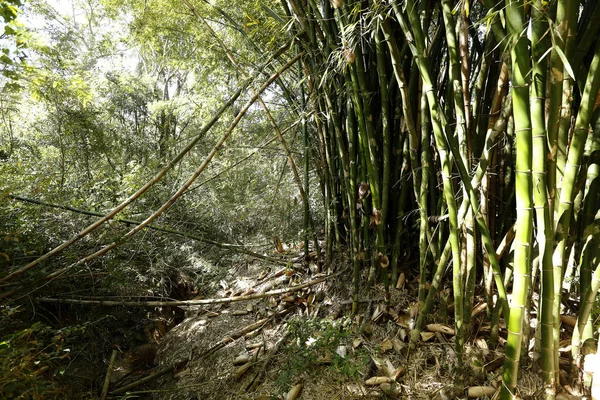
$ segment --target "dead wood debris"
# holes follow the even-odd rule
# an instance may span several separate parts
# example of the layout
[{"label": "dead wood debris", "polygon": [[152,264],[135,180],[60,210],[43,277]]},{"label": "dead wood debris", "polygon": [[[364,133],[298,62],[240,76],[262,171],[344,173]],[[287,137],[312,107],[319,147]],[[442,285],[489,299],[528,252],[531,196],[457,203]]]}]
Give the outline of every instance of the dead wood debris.
[{"label": "dead wood debris", "polygon": [[[277,317],[283,316],[290,312],[294,306],[285,309],[277,313],[270,317],[264,318],[249,325],[239,330],[230,333],[194,359],[197,360],[203,359],[229,344],[242,337],[246,334],[255,330],[263,327],[268,323]],[[127,385],[115,389],[114,388],[110,395],[115,395],[125,393],[143,384],[153,381],[166,374],[182,369],[190,360],[182,360],[172,365],[163,367],[153,373]]]}]

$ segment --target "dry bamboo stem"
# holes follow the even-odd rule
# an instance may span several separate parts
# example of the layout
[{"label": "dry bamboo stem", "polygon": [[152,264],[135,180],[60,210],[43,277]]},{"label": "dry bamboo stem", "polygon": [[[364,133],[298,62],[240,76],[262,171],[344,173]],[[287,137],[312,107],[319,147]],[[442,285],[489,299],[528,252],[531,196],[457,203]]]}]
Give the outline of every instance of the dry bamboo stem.
[{"label": "dry bamboo stem", "polygon": [[113,350],[111,356],[106,375],[101,396],[101,400],[106,400],[108,394],[108,390],[110,385],[110,380],[112,373],[114,363],[116,359],[117,354],[117,350]]},{"label": "dry bamboo stem", "polygon": [[348,269],[345,269],[334,274],[313,280],[306,283],[288,288],[279,289],[263,293],[251,294],[252,295],[223,298],[209,299],[172,301],[131,301],[99,300],[67,299],[43,297],[37,299],[38,302],[70,304],[89,305],[117,306],[138,307],[158,307],[177,306],[181,307],[236,302],[247,301],[277,295],[299,291],[305,288],[324,282],[329,279],[344,273]]},{"label": "dry bamboo stem", "polygon": [[27,271],[53,255],[63,250],[84,237],[112,218],[142,195],[151,187],[163,178],[166,173],[174,167],[197,143],[212,126],[218,121],[220,117],[237,99],[241,94],[245,88],[249,86],[251,80],[247,80],[241,86],[235,94],[222,106],[214,117],[190,143],[164,168],[153,178],[137,191],[101,219],[95,222],[65,242],[43,255],[19,269],[11,273],[0,279],[0,282],[5,282]]},{"label": "dry bamboo stem", "polygon": [[283,66],[279,71],[274,74],[257,90],[255,95],[248,101],[231,124],[228,129],[220,139],[196,171],[176,193],[156,211],[141,223],[118,240],[106,246],[92,254],[67,267],[46,276],[50,279],[61,275],[69,269],[86,263],[96,258],[101,256],[126,241],[144,228],[173,205],[193,183],[209,164],[228,138],[244,115],[257,99],[260,94],[265,90],[285,71],[297,62],[303,54],[298,54],[290,61]]},{"label": "dry bamboo stem", "polygon": [[[202,358],[213,353],[228,344],[241,337],[247,333],[262,327],[271,320],[276,317],[284,315],[288,313],[291,310],[288,308],[270,317],[262,319],[226,336],[216,344],[212,346],[202,354],[199,358]],[[181,368],[187,364],[189,360],[185,359],[173,365],[164,367],[156,372],[111,392],[112,395],[121,394],[126,392],[147,382],[149,382],[161,376]]]}]

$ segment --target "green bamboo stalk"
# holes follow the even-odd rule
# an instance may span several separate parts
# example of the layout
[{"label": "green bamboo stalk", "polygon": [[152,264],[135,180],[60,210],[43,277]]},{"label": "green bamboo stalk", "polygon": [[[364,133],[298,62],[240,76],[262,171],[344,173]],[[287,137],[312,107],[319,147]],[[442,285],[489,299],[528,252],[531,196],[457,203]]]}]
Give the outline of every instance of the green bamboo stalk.
[{"label": "green bamboo stalk", "polygon": [[[127,241],[133,236],[142,230],[149,224],[173,205],[203,172],[223,145],[248,110],[265,90],[284,72],[295,64],[301,57],[302,53],[297,55],[289,61],[278,71],[269,78],[255,93],[252,97],[241,110],[223,135],[218,141],[202,163],[190,178],[173,194],[169,200],[162,205],[151,215],[134,228],[117,240],[90,255],[81,259],[65,269],[59,271],[59,275],[63,273],[67,270],[84,264],[104,254]],[[54,273],[49,275],[51,278],[58,275]]]},{"label": "green bamboo stalk", "polygon": [[350,212],[352,220],[351,223],[352,233],[352,255],[354,275],[354,279],[353,314],[357,313],[359,296],[358,296],[360,277],[360,239],[358,221],[356,213],[357,185],[357,144],[357,129],[355,121],[354,111],[350,100],[348,100],[346,106],[347,112],[346,125],[346,130],[348,137],[348,143],[349,165],[350,173],[349,196],[351,196],[351,208]]},{"label": "green bamboo stalk", "polygon": [[[573,98],[573,79],[566,68],[573,68],[569,65],[563,65],[562,76],[562,83],[555,85],[561,87],[562,102],[560,107],[557,136],[557,151],[556,155],[557,185],[559,185],[564,176],[567,159],[567,151],[569,140],[571,120],[571,114]],[[577,16],[579,9],[579,0],[570,0],[568,1],[559,1],[557,5],[557,24],[556,29],[557,35],[561,35],[562,40],[555,44],[559,45],[564,55],[567,60],[572,60],[573,46],[575,42],[577,27]],[[556,42],[556,36],[553,36]]]},{"label": "green bamboo stalk", "polygon": [[331,204],[332,180],[335,178],[331,176],[329,168],[330,163],[328,160],[329,155],[327,142],[331,140],[329,130],[327,124],[322,122],[320,110],[323,108],[317,98],[313,85],[309,85],[309,97],[315,110],[314,117],[319,144],[320,161],[322,173],[319,176],[322,187],[324,206],[326,216],[325,221],[326,243],[326,248],[325,269],[330,270],[332,261],[334,240],[333,239],[333,216],[331,212]]},{"label": "green bamboo stalk", "polygon": [[[381,186],[381,218],[385,227],[387,220],[387,213],[389,201],[391,170],[391,132],[390,109],[391,100],[389,96],[388,83],[388,76],[386,68],[387,60],[388,59],[382,39],[382,34],[378,29],[375,36],[377,73],[379,84],[379,90],[381,102],[382,144],[382,151],[383,155],[382,160],[383,164]],[[392,277],[392,281],[397,280],[397,269],[393,265]]]},{"label": "green bamboo stalk", "polygon": [[[478,155],[479,149],[483,147],[483,141],[486,135],[483,135],[483,119],[481,116],[483,112],[483,108],[487,106],[486,98],[484,90],[490,85],[485,86],[487,82],[491,83],[494,79],[489,76],[490,66],[493,62],[492,45],[493,41],[488,37],[479,58],[477,71],[474,71],[475,80],[475,84],[472,91],[473,102],[471,115],[470,128],[469,133],[474,137],[471,152]],[[490,222],[494,220],[495,214],[490,215],[490,201],[493,206],[493,200],[490,200],[490,173],[485,174],[480,190],[480,210],[483,217],[490,230],[493,239],[494,235],[494,229]],[[489,316],[492,306],[492,275],[489,261],[484,254],[482,262],[482,267],[484,286],[484,294],[488,305],[487,310]],[[488,120],[493,126],[494,112],[490,107]],[[482,246],[482,251],[486,250]],[[493,192],[494,186],[491,186]]]},{"label": "green bamboo stalk", "polygon": [[[560,321],[556,323],[557,313],[560,309],[562,271],[564,267],[568,236],[571,223],[571,214],[577,174],[579,170],[582,156],[587,137],[595,100],[600,87],[600,41],[595,46],[595,52],[586,81],[586,85],[582,95],[566,164],[560,197],[555,234],[555,240],[556,244],[553,256],[553,262],[555,273],[555,304],[554,313],[555,323],[554,327],[555,343]],[[557,285],[557,274],[559,281]]]},{"label": "green bamboo stalk", "polygon": [[[189,143],[160,171],[148,182],[128,198],[99,220],[90,225],[65,242],[24,266],[0,279],[0,282],[5,282],[27,271],[81,239],[111,219],[141,196],[150,188],[164,177],[205,135],[216,123],[225,112],[249,86],[252,80],[248,79],[242,83],[238,89],[219,109],[213,117]],[[278,50],[260,69],[261,71],[276,58],[282,54],[287,50],[287,46]]]},{"label": "green bamboo stalk", "polygon": [[506,37],[507,39],[507,34],[502,21],[504,19],[506,19],[502,16],[503,12],[502,3],[494,0],[483,0],[484,4],[488,10],[488,12],[485,18],[490,20],[489,24],[493,33],[497,43],[501,44],[503,49],[507,47]]},{"label": "green bamboo stalk", "polygon": [[[455,196],[451,174],[452,170],[442,123],[443,118],[441,110],[435,96],[433,84],[429,74],[429,68],[426,62],[423,33],[420,28],[419,18],[415,11],[416,7],[413,1],[406,1],[406,7],[410,24],[405,19],[399,9],[397,3],[393,3],[394,10],[420,71],[423,84],[423,90],[427,95],[434,135],[442,169],[443,191],[445,201],[448,208],[450,231],[450,240],[455,271],[460,268],[460,254],[459,231],[457,217],[457,210]],[[455,311],[455,319],[458,331],[462,330],[462,288],[453,294],[459,298],[460,305]],[[457,346],[457,357],[460,365],[462,365],[462,346]]]},{"label": "green bamboo stalk", "polygon": [[[283,136],[279,127],[266,104],[259,94],[256,98],[260,104],[269,122],[273,128],[287,156],[289,165],[298,188],[300,195],[305,207],[308,207],[308,196],[306,192],[309,188],[304,188],[291,152],[287,143]],[[235,57],[228,47],[216,32],[212,28],[205,19],[188,0],[182,0],[194,15],[205,27],[211,34],[225,52],[232,65],[245,76],[248,76],[248,72],[238,63]],[[320,252],[317,234],[313,219],[309,209],[308,217],[314,237],[314,245],[317,259],[319,257]],[[309,29],[311,29],[309,36],[310,36],[315,44],[313,24],[309,19]],[[288,0],[293,4],[294,0]]]},{"label": "green bamboo stalk", "polygon": [[[496,234],[495,228],[497,215],[495,205],[495,196],[498,191],[494,182],[498,182],[497,175],[491,168],[497,169],[499,166],[497,162],[493,162],[492,167],[488,169],[482,179],[481,188],[481,211],[484,216],[493,236]],[[503,111],[503,107],[502,102],[509,102],[512,107],[511,97],[507,96],[508,88],[508,70],[503,63],[499,70],[494,92],[491,98],[491,106],[489,110],[490,117],[488,119],[487,126],[486,137],[493,133],[493,129],[496,122]],[[493,273],[488,256],[483,258],[483,268],[485,292],[486,300],[488,304],[488,315],[494,310],[493,303]],[[488,151],[486,158],[494,158],[495,160],[499,158],[498,152],[495,147],[490,155]],[[502,114],[502,118],[506,121],[506,114]],[[477,126],[481,125],[478,122]]]},{"label": "green bamboo stalk", "polygon": [[[414,195],[418,202],[421,218],[425,220],[425,226],[427,226],[427,196],[421,196],[421,179],[422,175],[417,172],[420,164],[418,154],[420,136],[415,126],[410,94],[407,87],[406,81],[401,64],[401,55],[390,26],[389,20],[385,19],[380,26],[383,33],[389,49],[395,78],[401,95],[402,103],[403,121],[407,128],[409,140],[409,147],[410,167],[412,171]],[[425,265],[426,252],[420,255],[420,272],[419,297],[423,302],[425,299],[425,282],[426,276]],[[422,230],[420,234],[426,234],[429,229]],[[427,167],[425,173],[430,173]],[[427,145],[427,149],[422,151],[430,151]],[[399,217],[402,213],[398,212]],[[397,237],[396,241],[400,239]]]},{"label": "green bamboo stalk", "polygon": [[[596,254],[595,260],[596,264],[595,269],[590,286],[586,290],[583,297],[584,301],[580,309],[577,320],[576,327],[573,332],[572,339],[572,355],[574,360],[578,360],[582,341],[581,338],[584,334],[584,331],[589,322],[592,310],[596,302],[596,296],[600,288],[600,260],[598,248],[598,239],[600,231],[597,226],[595,228],[595,232],[589,236],[584,246],[584,251],[589,250]],[[593,268],[590,264],[588,267]]]},{"label": "green bamboo stalk", "polygon": [[[331,186],[330,190],[331,194],[331,207],[332,223],[331,225],[335,241],[339,245],[342,241],[344,235],[342,228],[343,199],[342,194],[344,190],[344,181],[342,168],[340,166],[340,160],[338,156],[336,156],[338,149],[336,135],[334,134],[326,143],[327,145],[326,150],[330,161],[329,166],[330,174],[333,178],[331,180]],[[332,122],[330,120],[331,131],[335,132]]]},{"label": "green bamboo stalk", "polygon": [[[572,355],[574,360],[578,360],[580,345],[587,339],[593,339],[593,330],[591,318],[591,311],[600,283],[596,280],[600,279],[600,263],[592,276],[592,271],[594,260],[599,261],[599,247],[597,220],[600,216],[596,215],[600,198],[600,144],[597,137],[592,146],[592,153],[587,172],[587,185],[583,213],[584,228],[581,240],[586,241],[581,252],[580,273],[580,301],[582,305],[578,317],[577,329],[573,330],[572,341]],[[600,111],[595,126],[600,137]]]},{"label": "green bamboo stalk", "polygon": [[[450,0],[442,0],[442,12],[444,21],[449,61],[449,90],[451,90],[456,118],[456,132],[461,162],[469,169],[469,161],[467,139],[467,125],[468,117],[465,113],[465,106],[461,81],[461,66],[455,33],[456,25],[452,13],[452,6]],[[474,263],[475,249],[473,214],[470,209],[466,215],[462,238],[461,263],[453,265],[453,279],[456,333],[456,345],[461,353],[464,345],[466,331],[465,324],[465,305],[469,304],[466,278],[468,271],[473,275],[475,267]],[[463,197],[469,197],[466,189],[463,185]],[[471,276],[473,285],[475,276]]]},{"label": "green bamboo stalk", "polygon": [[[507,97],[501,114],[488,137],[484,151],[481,156],[479,164],[472,182],[472,187],[477,187],[483,178],[487,169],[487,163],[490,152],[496,145],[497,141],[506,127],[510,115],[512,111],[512,104],[511,97]],[[431,309],[432,309],[434,297],[440,286],[443,273],[450,254],[450,242],[448,239],[436,267],[432,281],[432,285],[425,302],[420,311],[420,314],[414,329],[411,334],[411,342],[416,342],[422,330],[425,319]],[[459,225],[463,220],[469,206],[469,198],[464,198],[458,213],[458,219]],[[503,287],[502,276],[498,277],[502,285],[499,291],[499,300],[497,304],[503,309],[508,310],[506,299]],[[494,259],[497,260],[496,255],[496,251],[494,251]]]},{"label": "green bamboo stalk", "polygon": [[[591,139],[590,152],[585,189],[585,196],[582,215],[581,229],[582,233],[580,240],[587,242],[590,234],[586,235],[595,223],[595,215],[600,203],[600,171],[600,110],[596,110],[594,117],[593,129],[594,135]],[[584,304],[585,300],[584,295],[591,284],[592,272],[590,265],[595,254],[596,246],[584,246],[581,253],[580,272],[580,304]],[[589,318],[584,333],[583,340],[593,337],[593,327]]]},{"label": "green bamboo stalk", "polygon": [[[431,126],[428,111],[426,94],[422,92],[421,97],[420,111],[421,123],[421,175],[418,200],[420,215],[420,236],[419,240],[420,266],[420,277],[418,298],[423,307],[427,297],[427,291],[426,286],[428,270],[427,265],[427,257],[428,249],[431,248],[432,258],[436,259],[437,253],[436,244],[432,243],[430,233],[430,229],[428,217],[428,205],[427,200],[429,189],[429,175],[431,167],[431,154],[430,145],[431,135],[430,130]],[[419,173],[413,169],[413,174]]]},{"label": "green bamboo stalk", "polygon": [[[352,178],[351,166],[353,149],[354,145],[353,141],[349,140],[349,151],[346,147],[341,120],[336,108],[336,104],[333,103],[330,93],[326,92],[324,94],[329,113],[332,118],[337,144],[338,152],[341,161],[343,176],[347,186],[346,194],[349,207],[351,230],[351,241],[353,249],[353,253],[354,273],[359,272],[357,261],[357,257],[358,251],[354,252],[354,247],[357,242],[358,233],[358,229],[356,221],[356,180]],[[355,278],[355,290],[354,297],[358,296],[358,280]]]},{"label": "green bamboo stalk", "polygon": [[541,267],[541,304],[538,318],[541,322],[541,363],[545,397],[552,400],[556,393],[556,387],[555,376],[557,367],[554,363],[553,325],[554,321],[552,308],[554,303],[554,280],[552,260],[553,239],[554,235],[548,200],[546,165],[548,151],[547,146],[547,134],[545,122],[545,104],[547,59],[540,61],[548,47],[548,39],[545,35],[548,28],[547,16],[548,10],[546,4],[541,0],[536,0],[532,6],[532,53],[533,65],[532,72],[531,115],[533,152],[537,156],[532,159],[533,190],[537,227],[536,237],[538,246],[539,260]]},{"label": "green bamboo stalk", "polygon": [[598,38],[598,34],[600,30],[600,2],[587,2],[579,21],[584,23],[577,33],[579,33],[573,56],[572,67],[576,74],[579,72],[584,58],[592,47],[594,43]]},{"label": "green bamboo stalk", "polygon": [[[553,49],[550,56],[551,72],[549,76],[550,82],[550,96],[548,108],[548,138],[551,151],[551,156],[548,167],[548,190],[550,198],[550,207],[556,213],[558,209],[558,195],[557,186],[562,179],[566,155],[566,133],[564,123],[561,113],[569,113],[569,106],[563,103],[569,99],[563,98],[563,82],[566,78],[566,70],[559,52],[565,53],[567,28],[575,22],[570,20],[569,3],[579,3],[578,1],[558,0],[557,4],[555,21],[552,27]],[[555,290],[558,290],[558,283],[562,279],[555,274]],[[563,123],[562,137],[558,136],[562,117]]]},{"label": "green bamboo stalk", "polygon": [[[309,141],[308,128],[306,118],[306,104],[304,86],[302,85],[300,89],[301,124],[303,138],[304,158],[304,189],[307,199],[309,195]],[[308,263],[309,257],[309,230],[310,210],[308,200],[303,203],[304,207],[304,246],[305,262]],[[299,78],[302,74],[302,66],[300,61],[298,64],[298,72]],[[328,260],[330,256],[329,251],[326,257]]]},{"label": "green bamboo stalk", "polygon": [[[409,12],[410,26],[407,22],[397,3],[393,3],[394,12],[398,19],[405,35],[409,40],[411,50],[421,73],[423,84],[423,89],[427,94],[438,151],[441,149],[440,160],[448,160],[446,140],[449,142],[461,179],[467,191],[470,204],[474,210],[479,210],[479,203],[472,185],[470,176],[460,156],[457,141],[450,135],[446,134],[445,129],[447,124],[445,115],[441,111],[438,99],[435,94],[424,54],[421,50],[423,46],[423,36],[417,25],[414,12]],[[482,240],[488,254],[496,254],[486,223],[478,212],[476,218],[477,225],[481,232]],[[494,257],[489,257],[494,271],[494,277],[503,306],[506,307],[504,285],[501,278],[502,274],[497,261]],[[454,205],[454,209],[449,208],[449,218],[454,229],[458,229],[455,224],[456,220],[453,216],[456,212],[454,197],[450,200]],[[448,174],[450,166],[443,163],[442,178],[449,180]],[[415,10],[413,1],[407,1],[406,11]],[[445,198],[452,192],[443,194]],[[504,311],[508,315],[508,308]],[[444,168],[449,168],[445,173]],[[457,257],[461,254],[457,253]]]},{"label": "green bamboo stalk", "polygon": [[471,106],[469,84],[471,69],[469,63],[469,56],[468,41],[469,43],[468,30],[469,20],[467,14],[467,5],[463,3],[460,13],[459,30],[459,38],[460,70],[464,108],[465,123],[468,159],[470,159],[473,146],[471,134]]},{"label": "green bamboo stalk", "polygon": [[[385,254],[385,225],[382,216],[382,194],[381,175],[377,156],[379,152],[377,144],[373,113],[369,96],[363,95],[369,92],[369,87],[367,83],[364,67],[363,52],[359,45],[352,49],[355,60],[349,64],[353,91],[352,96],[358,121],[359,133],[359,146],[364,156],[369,177],[368,181],[371,191],[372,214],[377,232],[375,240],[378,253]],[[340,26],[340,31],[345,35],[343,27],[348,25],[347,16],[338,9],[336,11],[336,20]],[[372,283],[375,277],[375,269],[369,276],[369,282]],[[344,3],[344,10],[350,10],[350,6]],[[384,281],[388,276],[384,274]],[[358,6],[358,2],[352,6]],[[375,265],[379,267],[383,265]]]},{"label": "green bamboo stalk", "polygon": [[530,245],[532,236],[533,221],[532,182],[531,170],[532,166],[532,130],[530,110],[529,89],[530,58],[527,39],[523,32],[525,24],[524,5],[521,1],[513,0],[507,0],[505,12],[511,48],[513,113],[515,122],[516,144],[516,202],[517,216],[514,255],[514,269],[513,290],[508,318],[508,335],[506,348],[501,399],[512,399],[515,395],[521,352],[521,343],[523,335],[524,312],[526,308],[527,296],[531,271]]}]

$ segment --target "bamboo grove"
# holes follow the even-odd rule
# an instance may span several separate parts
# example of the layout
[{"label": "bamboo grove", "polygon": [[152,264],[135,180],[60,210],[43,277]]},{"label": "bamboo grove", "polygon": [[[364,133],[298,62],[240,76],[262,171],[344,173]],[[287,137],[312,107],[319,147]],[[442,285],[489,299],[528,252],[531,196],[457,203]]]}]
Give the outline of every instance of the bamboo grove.
[{"label": "bamboo grove", "polygon": [[[489,342],[497,344],[500,324],[508,331],[501,398],[515,397],[519,366],[528,356],[526,347],[532,334],[536,340],[547,398],[554,398],[560,381],[558,348],[561,337],[561,299],[577,291],[581,305],[572,344],[573,359],[579,363],[581,343],[593,338],[591,314],[598,288],[598,175],[600,148],[600,44],[598,39],[600,4],[594,1],[511,1],[407,1],[289,0],[281,2],[303,56],[301,83],[308,96],[304,115],[312,115],[314,142],[318,144],[318,167],[327,215],[327,260],[335,245],[346,244],[351,250],[355,288],[354,307],[356,311],[363,277],[368,275],[367,285],[380,281],[389,293],[402,271],[418,278],[418,320],[411,339],[416,343],[424,323],[431,316],[437,293],[446,285],[453,290],[457,358],[462,363],[465,343],[471,336],[471,311],[475,296],[485,296],[492,328]],[[446,268],[452,266],[451,282],[444,282]],[[529,332],[530,319],[537,319],[537,330]],[[418,258],[418,269],[407,264]]]},{"label": "bamboo grove", "polygon": [[[171,170],[253,82],[265,77],[203,162],[185,184],[160,208],[120,239],[93,254],[42,279],[52,279],[103,254],[142,230],[172,205],[200,175],[253,104],[259,101],[287,156],[305,208],[306,254],[310,237],[319,254],[316,225],[309,208],[308,184],[311,167],[318,177],[325,213],[326,246],[321,256],[327,266],[334,265],[334,255],[349,255],[352,266],[353,312],[357,312],[361,294],[375,283],[384,285],[387,300],[402,274],[418,283],[417,314],[410,342],[416,344],[425,325],[452,296],[459,371],[465,357],[465,345],[473,338],[471,314],[476,297],[485,299],[490,330],[487,342],[495,349],[501,335],[506,341],[501,399],[516,398],[519,365],[529,362],[528,343],[534,338],[545,387],[545,398],[554,398],[560,387],[559,346],[564,334],[561,324],[563,300],[578,300],[579,312],[570,347],[574,364],[580,367],[582,345],[594,340],[593,310],[600,285],[600,45],[600,2],[593,0],[463,1],[445,0],[282,0],[278,9],[262,4],[265,13],[282,25],[292,44],[279,49],[264,66],[245,71],[193,4],[186,0],[182,4],[201,30],[206,28],[245,80],[202,130],[154,178],[112,211],[57,248],[0,279],[6,285],[116,216]],[[301,179],[283,135],[260,95],[275,82],[292,108],[299,111],[305,162]],[[2,299],[23,290],[18,286],[0,294]],[[273,262],[278,260],[251,252],[245,253]],[[279,69],[268,63],[281,60]]]}]

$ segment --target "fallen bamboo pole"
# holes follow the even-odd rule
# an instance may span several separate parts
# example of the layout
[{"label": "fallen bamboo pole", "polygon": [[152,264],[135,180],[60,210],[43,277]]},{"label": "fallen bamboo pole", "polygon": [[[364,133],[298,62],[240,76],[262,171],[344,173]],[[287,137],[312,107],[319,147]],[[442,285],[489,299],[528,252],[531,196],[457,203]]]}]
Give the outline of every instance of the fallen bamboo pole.
[{"label": "fallen bamboo pole", "polygon": [[105,400],[107,399],[108,391],[110,385],[110,381],[114,364],[117,356],[117,350],[113,350],[111,356],[106,375],[101,396],[101,400]]},{"label": "fallen bamboo pole", "polygon": [[[226,336],[199,356],[200,360],[205,357],[224,347],[228,344],[238,339],[247,333],[264,326],[270,321],[277,317],[282,316],[288,313],[291,310],[288,308],[270,317],[264,318]],[[168,373],[183,368],[190,360],[186,359],[160,369],[154,373],[122,387],[121,387],[114,390],[109,394],[114,395],[125,393],[134,388]]]},{"label": "fallen bamboo pole", "polygon": [[291,287],[274,290],[263,293],[259,293],[243,296],[210,299],[190,300],[149,301],[132,301],[100,300],[68,299],[59,298],[43,297],[37,299],[38,302],[43,303],[75,304],[80,305],[126,306],[127,307],[159,307],[176,306],[180,307],[191,306],[237,302],[253,300],[287,293],[295,292],[314,285],[324,282],[329,279],[339,275],[348,270],[346,269],[337,273],[310,281],[306,283]]}]

